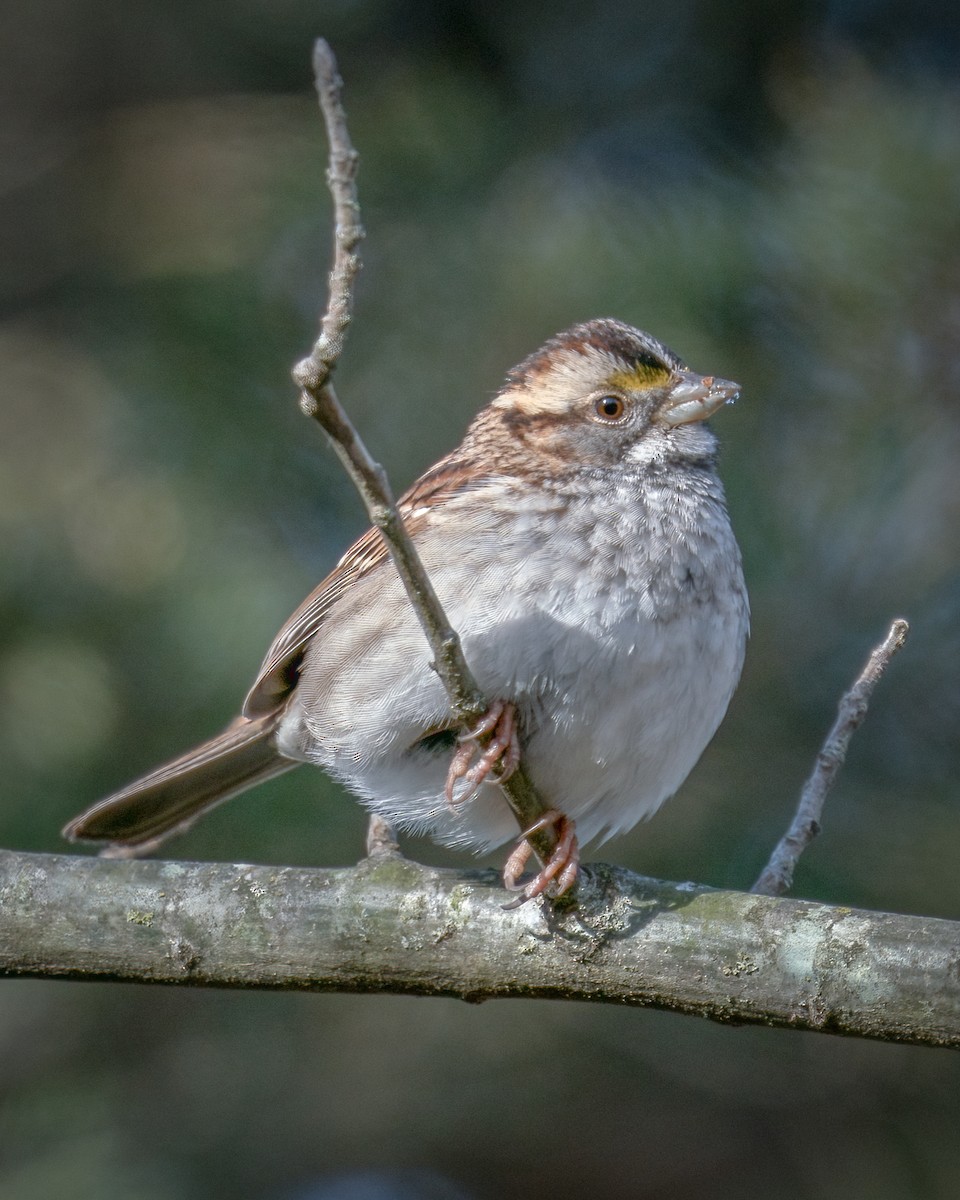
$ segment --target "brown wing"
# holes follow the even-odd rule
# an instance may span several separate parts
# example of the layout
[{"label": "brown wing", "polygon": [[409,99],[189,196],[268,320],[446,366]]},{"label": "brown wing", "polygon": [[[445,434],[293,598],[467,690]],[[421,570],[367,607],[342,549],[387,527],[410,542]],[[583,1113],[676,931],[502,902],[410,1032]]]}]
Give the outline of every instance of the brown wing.
[{"label": "brown wing", "polygon": [[[382,566],[389,556],[385,541],[377,528],[370,528],[348,549],[335,568],[302,603],[283,626],[268,651],[243,707],[243,715],[252,719],[273,712],[283,704],[296,682],[306,646],[341,597],[356,581]],[[481,486],[490,476],[474,458],[464,456],[461,449],[443,459],[421,477],[399,500],[398,507],[409,531],[414,537],[426,524],[430,514],[454,496]]]}]

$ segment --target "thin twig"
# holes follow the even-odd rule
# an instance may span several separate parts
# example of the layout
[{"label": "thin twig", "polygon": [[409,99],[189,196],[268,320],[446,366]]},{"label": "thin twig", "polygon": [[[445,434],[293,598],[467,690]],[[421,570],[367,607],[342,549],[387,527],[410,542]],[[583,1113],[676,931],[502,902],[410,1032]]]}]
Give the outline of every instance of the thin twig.
[{"label": "thin twig", "polygon": [[[319,335],[310,355],[294,368],[293,377],[301,391],[301,409],[321,425],[362,498],[372,524],[380,531],[434,656],[433,665],[448,694],[454,716],[466,728],[472,727],[490,707],[464,658],[458,636],[450,624],[403,523],[382,466],[372,458],[336,397],[330,378],[338,362],[353,309],[353,289],[361,264],[358,248],[363,235],[356,183],[358,155],[351,142],[341,97],[342,82],[332,50],[321,38],[314,47],[314,73],[330,149],[327,178],[334,204],[334,262],[329,278],[329,296]],[[531,827],[548,809],[521,767],[501,786],[522,830]],[[538,857],[546,862],[556,846],[556,833],[550,827],[529,838]],[[477,740],[484,746],[489,735]]]},{"label": "thin twig", "polygon": [[751,889],[752,893],[775,896],[785,894],[791,886],[795,869],[801,854],[820,831],[820,823],[826,797],[844,762],[852,736],[865,717],[871,695],[891,659],[904,645],[910,628],[906,620],[895,619],[884,641],[873,650],[859,677],[841,699],[836,719],[819,753],[814,768],[803,789],[793,822],[774,850],[766,866]]},{"label": "thin twig", "polygon": [[352,144],[341,99],[342,82],[333,53],[325,39],[315,41],[313,61],[315,80],[329,146],[327,181],[334,203],[334,260],[330,275],[328,304],[321,323],[320,335],[309,357],[294,368],[294,378],[304,391],[312,395],[327,384],[341,354],[347,328],[352,318],[354,285],[362,263],[358,247],[365,234],[361,221],[356,182],[359,156]]}]

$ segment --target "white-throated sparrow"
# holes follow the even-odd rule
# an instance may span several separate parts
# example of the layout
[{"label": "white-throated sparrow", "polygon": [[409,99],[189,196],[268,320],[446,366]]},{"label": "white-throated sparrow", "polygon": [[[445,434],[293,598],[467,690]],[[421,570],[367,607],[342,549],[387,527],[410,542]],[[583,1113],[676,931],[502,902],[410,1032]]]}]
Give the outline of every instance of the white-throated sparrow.
[{"label": "white-throated sparrow", "polygon": [[[552,866],[562,891],[576,877],[577,841],[614,835],[654,812],[681,784],[715,733],[740,676],[748,628],[748,605],[739,554],[716,469],[716,439],[702,422],[739,391],[737,384],[695,374],[655,338],[614,320],[593,320],[558,335],[509,373],[503,390],[476,416],[460,446],[423,475],[401,499],[400,509],[482,690],[497,701],[488,724],[498,734],[494,751],[471,764],[431,661],[427,644],[377,531],[366,532],[287,622],[270,648],[241,715],[224,733],[91,807],[65,828],[68,838],[109,842],[113,853],[145,853],[220,801],[306,760],[327,769],[391,824],[429,834],[442,843],[484,851],[517,837],[516,823],[496,783],[519,753],[561,827],[561,859]],[[510,882],[522,867],[522,855],[511,857]],[[468,794],[457,798],[453,786],[465,776]],[[528,895],[547,886],[541,873]]]}]

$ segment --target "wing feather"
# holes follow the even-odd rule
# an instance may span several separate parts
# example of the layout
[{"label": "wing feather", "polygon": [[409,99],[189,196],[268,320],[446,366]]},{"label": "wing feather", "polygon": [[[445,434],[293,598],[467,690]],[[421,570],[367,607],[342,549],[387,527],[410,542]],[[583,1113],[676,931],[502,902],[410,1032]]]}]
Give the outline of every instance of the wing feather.
[{"label": "wing feather", "polygon": [[[243,707],[243,716],[250,718],[260,717],[276,711],[285,701],[296,683],[305,648],[337,603],[356,581],[383,567],[390,558],[386,543],[378,529],[370,528],[351,545],[333,570],[292,614],[271,644]],[[421,477],[399,500],[398,508],[411,536],[415,538],[438,508],[454,497],[482,486],[491,476],[476,458],[462,456],[461,450],[443,459]]]}]

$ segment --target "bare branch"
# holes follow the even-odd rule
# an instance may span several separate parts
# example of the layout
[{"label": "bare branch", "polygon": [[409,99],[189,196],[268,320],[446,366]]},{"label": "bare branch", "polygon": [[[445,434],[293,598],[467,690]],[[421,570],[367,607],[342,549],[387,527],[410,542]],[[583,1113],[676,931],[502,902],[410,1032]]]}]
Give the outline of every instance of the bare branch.
[{"label": "bare branch", "polygon": [[[334,203],[335,234],[333,267],[329,279],[329,298],[318,339],[309,357],[294,367],[293,376],[301,391],[301,408],[323,427],[363,500],[372,524],[380,530],[432,651],[433,664],[449,696],[454,715],[465,728],[473,727],[490,707],[462,653],[459,637],[449,622],[398,511],[383,468],[370,455],[339,402],[329,380],[342,351],[344,337],[352,315],[354,284],[361,265],[358,247],[363,235],[356,184],[358,156],[351,142],[341,98],[342,83],[331,48],[322,38],[315,44],[314,65],[318,95],[325,122],[330,150],[328,180]],[[501,784],[521,830],[531,827],[549,808],[539,796],[522,767]],[[529,838],[538,856],[546,862],[556,846],[556,833],[550,826]],[[477,740],[484,746],[491,736],[486,734]]]},{"label": "bare branch", "polygon": [[362,263],[358,248],[365,234],[361,222],[356,182],[359,156],[351,141],[341,97],[342,83],[332,50],[324,39],[315,41],[313,62],[316,86],[329,144],[329,161],[327,180],[334,203],[334,258],[329,280],[329,302],[321,323],[320,335],[310,355],[294,369],[295,381],[308,393],[316,393],[326,384],[340,357],[347,328],[352,318],[354,285]]},{"label": "bare branch", "polygon": [[940,919],[874,913],[645,879],[618,868],[596,865],[585,868],[578,910],[562,912],[534,903],[506,912],[495,873],[430,869],[391,855],[368,859],[352,870],[328,870],[142,860],[121,861],[0,851],[0,974],[221,987],[446,995],[473,1001],[501,997],[580,999],[674,1010],[735,1024],[748,1022],[939,1046],[960,1046],[960,973],[956,970],[960,924]]},{"label": "bare branch", "polygon": [[773,896],[784,895],[791,886],[796,865],[802,853],[818,833],[826,797],[844,762],[852,736],[865,717],[872,692],[894,654],[903,647],[909,631],[909,625],[904,619],[895,619],[884,641],[872,651],[859,677],[840,700],[837,717],[819,753],[812,773],[804,786],[793,822],[774,850],[766,866],[751,889],[752,893]]}]

